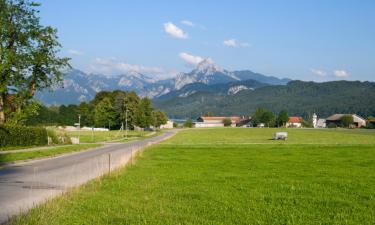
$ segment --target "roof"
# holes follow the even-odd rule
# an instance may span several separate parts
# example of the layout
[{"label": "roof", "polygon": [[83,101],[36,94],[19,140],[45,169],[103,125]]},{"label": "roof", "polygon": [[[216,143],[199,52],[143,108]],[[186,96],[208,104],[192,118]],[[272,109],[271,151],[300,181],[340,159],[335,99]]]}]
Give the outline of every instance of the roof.
[{"label": "roof", "polygon": [[240,121],[241,119],[242,118],[238,116],[224,117],[215,117],[201,116],[203,117],[199,117],[198,119],[200,118],[205,121],[211,121],[209,120],[213,121],[212,120],[214,121],[221,120],[221,121],[227,118],[229,118],[233,121]]},{"label": "roof", "polygon": [[341,120],[341,116],[342,117],[346,114],[334,114],[329,117],[325,119],[331,121],[336,121]]},{"label": "roof", "polygon": [[288,122],[291,123],[301,123],[302,122],[302,118],[301,117],[293,116],[294,117],[289,117]]},{"label": "roof", "polygon": [[332,115],[325,120],[332,121],[337,121],[341,120],[342,117],[346,115],[352,116],[354,118],[352,119],[359,118],[357,119],[365,121],[365,119],[355,114],[336,114]]}]

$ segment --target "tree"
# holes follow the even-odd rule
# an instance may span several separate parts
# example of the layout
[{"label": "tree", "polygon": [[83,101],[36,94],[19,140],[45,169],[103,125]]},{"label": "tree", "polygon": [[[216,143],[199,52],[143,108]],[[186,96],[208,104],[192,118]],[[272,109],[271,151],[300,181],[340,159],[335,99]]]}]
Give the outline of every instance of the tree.
[{"label": "tree", "polygon": [[262,121],[262,117],[265,111],[267,111],[266,109],[262,108],[257,108],[255,112],[252,116],[252,119],[255,125],[257,125],[261,123],[265,123]]},{"label": "tree", "polygon": [[120,119],[120,123],[125,123],[127,120],[128,126],[129,128],[133,128],[136,124],[138,119],[137,116],[139,111],[140,99],[138,96],[135,92],[128,92],[116,91],[116,94],[114,98],[114,107],[117,114]]},{"label": "tree", "polygon": [[85,102],[82,102],[78,107],[77,111],[80,116],[81,114],[81,124],[84,126],[93,126],[95,123],[94,119],[95,115],[94,111],[95,109],[92,105]]},{"label": "tree", "polygon": [[153,123],[154,127],[159,127],[164,124],[166,124],[168,120],[167,116],[163,112],[159,110],[156,110],[152,112]]},{"label": "tree", "polygon": [[37,15],[38,13],[37,7],[40,5],[28,0],[0,0],[0,97],[0,124],[5,122],[8,114],[17,113],[16,110],[10,110],[5,107],[10,103],[7,104],[8,95],[16,95],[18,99],[23,100],[18,102],[17,107],[18,112],[27,106],[37,90],[48,88],[61,83],[62,77],[61,69],[70,67],[68,58],[62,58],[58,57],[58,53],[61,46],[58,41],[57,36],[57,31],[49,26],[41,26],[40,19]]},{"label": "tree", "polygon": [[140,100],[139,106],[137,111],[136,120],[136,125],[143,128],[149,127],[152,123],[153,122],[152,115],[152,110],[151,103],[150,99],[146,98],[144,98]]},{"label": "tree", "polygon": [[187,128],[192,128],[193,127],[193,123],[191,119],[190,118],[186,120],[184,124],[184,127]]},{"label": "tree", "polygon": [[95,122],[96,126],[101,126],[106,127],[106,125],[110,126],[115,124],[116,121],[115,112],[111,102],[109,98],[105,98],[100,102],[99,102],[95,108]]},{"label": "tree", "polygon": [[284,127],[288,121],[289,118],[288,113],[286,110],[281,110],[278,115],[277,120],[277,124],[278,126],[282,126]]},{"label": "tree", "polygon": [[351,125],[352,125],[354,121],[353,120],[353,116],[351,115],[345,115],[341,117],[341,125],[344,127],[349,128],[350,126]]},{"label": "tree", "polygon": [[264,108],[258,108],[252,117],[253,121],[256,125],[262,123],[266,124],[268,127],[273,126],[275,121],[275,117],[273,113]]},{"label": "tree", "polygon": [[267,125],[269,127],[273,127],[275,122],[275,117],[273,113],[274,112],[269,111],[265,111],[262,116],[261,119],[261,121]]},{"label": "tree", "polygon": [[232,122],[230,118],[224,118],[223,121],[224,126],[227,127],[231,126],[232,124]]}]

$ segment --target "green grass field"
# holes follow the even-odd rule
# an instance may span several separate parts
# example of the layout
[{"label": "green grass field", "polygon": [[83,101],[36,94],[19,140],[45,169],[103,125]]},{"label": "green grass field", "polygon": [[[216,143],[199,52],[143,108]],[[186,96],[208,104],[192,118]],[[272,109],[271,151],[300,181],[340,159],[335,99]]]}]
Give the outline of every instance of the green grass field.
[{"label": "green grass field", "polygon": [[[82,143],[89,143],[100,142],[117,140],[124,139],[125,137],[125,131],[121,131],[116,130],[112,131],[97,131],[93,132],[89,131],[83,131],[77,132],[79,131],[71,131],[66,133],[71,137],[76,137],[80,136],[80,139]],[[146,135],[151,132],[145,131],[137,131],[129,130],[128,133],[128,139],[131,140],[142,137]]]},{"label": "green grass field", "polygon": [[62,196],[33,209],[26,215],[14,218],[12,222],[16,224],[375,224],[375,132],[367,130],[332,130],[288,129],[289,137],[288,141],[275,141],[269,140],[277,129],[229,129],[194,129],[182,131],[175,137],[156,146],[150,147],[139,156],[135,164],[110,175],[93,181]]},{"label": "green grass field", "polygon": [[101,146],[100,144],[81,144],[79,145],[70,145],[54,147],[42,150],[38,150],[27,152],[15,152],[4,154],[0,154],[0,164],[17,161],[18,160],[23,160],[39,158],[56,156],[64,153],[68,153],[78,151],[80,151]]}]

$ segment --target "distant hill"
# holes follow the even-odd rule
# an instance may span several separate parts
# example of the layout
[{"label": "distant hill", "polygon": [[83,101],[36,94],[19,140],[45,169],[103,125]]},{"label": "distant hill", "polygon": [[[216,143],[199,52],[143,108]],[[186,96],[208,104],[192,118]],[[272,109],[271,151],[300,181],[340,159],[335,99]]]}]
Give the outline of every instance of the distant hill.
[{"label": "distant hill", "polygon": [[88,101],[92,99],[98,91],[102,91],[121,90],[134,91],[142,97],[157,98],[164,96],[165,98],[174,97],[184,93],[190,95],[185,91],[188,89],[193,93],[207,88],[207,91],[228,91],[230,87],[232,94],[244,89],[252,89],[266,85],[276,85],[285,84],[291,79],[281,79],[271,76],[267,76],[253,72],[248,70],[231,72],[221,68],[208,59],[201,62],[195,69],[188,73],[179,73],[176,77],[162,80],[154,79],[155,76],[142,74],[137,72],[130,72],[116,76],[109,76],[98,74],[89,74],[74,69],[67,72],[64,77],[64,88],[55,88],[52,92],[46,91],[37,93],[36,97],[46,104],[76,104],[83,101]]},{"label": "distant hill", "polygon": [[154,105],[163,110],[172,118],[178,118],[197,117],[204,113],[210,112],[215,115],[248,115],[254,112],[257,107],[264,107],[276,112],[286,108],[291,115],[307,116],[309,114],[315,112],[322,118],[334,113],[354,113],[363,116],[375,115],[375,82],[345,81],[336,81],[320,83],[297,81],[291,81],[287,85],[265,86],[254,89],[243,90],[231,95],[225,95],[218,93],[207,91],[199,91],[187,96],[176,96],[172,98],[160,98],[154,99]]}]

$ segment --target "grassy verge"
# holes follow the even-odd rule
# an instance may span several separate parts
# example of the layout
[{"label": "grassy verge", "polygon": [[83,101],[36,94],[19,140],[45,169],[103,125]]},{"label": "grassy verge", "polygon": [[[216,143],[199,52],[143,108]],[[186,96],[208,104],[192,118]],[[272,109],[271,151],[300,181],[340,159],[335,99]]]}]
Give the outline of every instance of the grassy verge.
[{"label": "grassy verge", "polygon": [[99,144],[81,144],[79,145],[70,145],[66,146],[52,147],[49,149],[32,151],[28,152],[22,152],[14,153],[0,154],[0,164],[16,161],[21,160],[33,159],[38,158],[53,156],[61,154],[66,153],[84,150],[91,148],[102,146]]},{"label": "grassy verge", "polygon": [[27,215],[14,218],[12,224],[371,224],[375,219],[375,173],[375,139],[373,133],[358,131],[341,131],[290,129],[288,142],[268,140],[277,129],[206,129],[182,131],[173,138],[161,144],[150,148],[138,157],[136,164],[104,178],[96,180],[73,191],[33,209]]},{"label": "grassy verge", "polygon": [[[79,131],[81,132],[75,131],[69,131],[71,132],[67,132],[70,137],[76,137],[80,136],[80,141],[83,143],[91,143],[109,141],[123,139],[125,135],[125,131],[106,131],[108,132],[102,131],[97,131],[93,132],[89,131]],[[128,137],[129,139],[133,139],[145,136],[146,135],[151,132],[145,131],[128,131]]]}]

